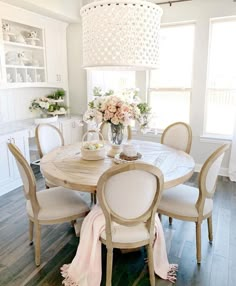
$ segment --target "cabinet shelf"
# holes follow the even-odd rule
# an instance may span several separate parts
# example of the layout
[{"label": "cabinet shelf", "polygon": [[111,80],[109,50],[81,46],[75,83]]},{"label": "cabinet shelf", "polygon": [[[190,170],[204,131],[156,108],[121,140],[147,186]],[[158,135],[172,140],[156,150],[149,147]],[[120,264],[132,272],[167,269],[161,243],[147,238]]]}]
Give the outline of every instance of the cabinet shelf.
[{"label": "cabinet shelf", "polygon": [[26,69],[35,69],[44,70],[45,68],[46,67],[33,66],[19,65],[5,65],[6,68],[11,68]]},{"label": "cabinet shelf", "polygon": [[14,42],[10,41],[3,41],[3,44],[7,46],[12,46],[24,48],[29,49],[44,50],[44,47],[40,46],[31,45],[27,44]]},{"label": "cabinet shelf", "polygon": [[10,21],[2,18],[2,23],[3,35],[3,45],[5,57],[5,61],[3,61],[3,67],[5,70],[7,84],[21,85],[25,83],[27,85],[46,82],[45,51],[44,46],[44,42],[43,29],[35,27],[16,22]]}]

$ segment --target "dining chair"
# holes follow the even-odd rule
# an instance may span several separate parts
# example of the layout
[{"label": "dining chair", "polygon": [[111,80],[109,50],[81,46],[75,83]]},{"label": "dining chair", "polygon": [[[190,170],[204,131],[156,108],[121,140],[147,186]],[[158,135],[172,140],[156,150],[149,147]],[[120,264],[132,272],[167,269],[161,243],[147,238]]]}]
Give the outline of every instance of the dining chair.
[{"label": "dining chair", "polygon": [[197,262],[201,263],[201,225],[203,220],[207,219],[208,223],[208,233],[209,241],[213,242],[212,225],[213,197],[216,189],[216,184],[218,175],[223,158],[226,151],[229,147],[229,144],[224,144],[211,154],[209,158],[205,162],[202,167],[199,175],[198,188],[182,184],[164,191],[157,211],[160,214],[165,215],[182,220],[195,222],[196,226],[196,250]]},{"label": "dining chair", "polygon": [[[103,121],[99,128],[99,131],[102,133],[104,140],[108,140],[109,139],[108,137],[109,127],[109,123],[104,121],[104,123]],[[132,138],[132,133],[131,126],[129,125],[125,127],[125,137],[127,137],[127,140],[131,140]]]},{"label": "dining chair", "polygon": [[12,143],[8,143],[8,147],[10,151],[15,158],[23,183],[23,188],[26,201],[26,209],[29,220],[29,238],[32,245],[34,228],[35,226],[35,262],[36,266],[40,266],[41,225],[57,224],[67,222],[72,222],[79,218],[85,217],[89,211],[89,207],[81,197],[75,191],[61,187],[50,188],[42,191],[36,192],[36,181],[33,172],[28,163],[17,146]]},{"label": "dining chair", "polygon": [[192,132],[191,127],[187,124],[183,122],[176,122],[166,127],[161,137],[161,143],[179,150],[181,150],[189,154],[190,152],[192,141]]},{"label": "dining chair", "polygon": [[99,203],[103,211],[105,218],[105,229],[100,235],[100,239],[107,249],[107,259],[106,286],[110,286],[112,278],[113,248],[127,249],[131,249],[143,246],[147,248],[150,282],[152,286],[154,286],[155,282],[152,250],[154,238],[154,225],[155,215],[160,199],[163,187],[163,177],[162,173],[157,167],[144,163],[137,163],[122,164],[111,168],[104,172],[98,181],[97,190],[97,195]]},{"label": "dining chair", "polygon": [[[189,154],[190,152],[192,141],[192,132],[191,127],[187,124],[183,122],[176,122],[166,127],[161,137],[161,143],[179,150],[181,150]],[[171,225],[173,220],[172,217],[169,217],[169,224]]]},{"label": "dining chair", "polygon": [[[41,124],[37,125],[35,132],[36,139],[36,143],[38,148],[40,158],[54,149],[61,146],[64,146],[64,139],[62,134],[59,129],[55,126],[47,123],[43,124]],[[54,184],[47,179],[45,179],[45,184],[47,188],[51,187],[55,187],[55,184]]]},{"label": "dining chair", "polygon": [[55,126],[47,123],[43,124],[41,124],[37,125],[35,132],[36,138],[36,142],[38,147],[40,158],[41,158],[46,154],[56,148],[64,145],[64,139],[62,134],[59,129]]}]

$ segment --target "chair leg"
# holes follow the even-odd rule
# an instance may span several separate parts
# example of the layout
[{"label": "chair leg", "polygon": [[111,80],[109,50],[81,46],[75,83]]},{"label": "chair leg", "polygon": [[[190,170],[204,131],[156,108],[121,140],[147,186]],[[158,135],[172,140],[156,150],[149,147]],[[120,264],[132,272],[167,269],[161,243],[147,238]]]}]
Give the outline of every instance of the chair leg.
[{"label": "chair leg", "polygon": [[169,217],[169,225],[172,225],[172,221],[173,221],[172,217]]},{"label": "chair leg", "polygon": [[34,244],[33,243],[33,237],[34,225],[34,221],[33,223],[30,219],[29,221],[29,235],[30,245]]},{"label": "chair leg", "polygon": [[212,224],[212,216],[211,216],[207,219],[208,225],[208,235],[210,243],[212,243],[213,239],[213,235]]},{"label": "chair leg", "polygon": [[71,223],[71,227],[75,227],[74,226],[76,222],[76,220],[73,220],[69,223]]},{"label": "chair leg", "polygon": [[150,284],[151,286],[155,286],[155,277],[154,270],[153,253],[153,249],[151,244],[150,244],[146,246],[148,256],[148,260],[149,274]]},{"label": "chair leg", "polygon": [[201,261],[201,222],[196,222],[196,249],[197,263],[199,263],[200,265]]},{"label": "chair leg", "polygon": [[95,205],[97,200],[96,199],[96,193],[91,193],[91,206]]},{"label": "chair leg", "polygon": [[106,264],[107,262],[106,271],[106,286],[111,286],[112,284],[112,271],[113,255],[113,249],[107,248],[107,260]]},{"label": "chair leg", "polygon": [[40,264],[40,251],[41,237],[41,233],[40,224],[38,223],[36,223],[35,226],[36,231],[35,236],[36,236],[35,239],[35,262],[36,266],[39,266]]}]

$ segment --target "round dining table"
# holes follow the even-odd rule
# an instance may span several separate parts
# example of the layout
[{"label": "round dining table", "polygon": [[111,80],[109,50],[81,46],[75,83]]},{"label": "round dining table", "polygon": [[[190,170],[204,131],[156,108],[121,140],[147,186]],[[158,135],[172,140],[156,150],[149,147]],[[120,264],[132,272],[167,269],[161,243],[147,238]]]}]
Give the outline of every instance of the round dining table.
[{"label": "round dining table", "polygon": [[[109,168],[117,164],[113,158],[107,156],[101,160],[84,160],[81,155],[81,143],[75,143],[77,144],[63,146],[55,149],[47,154],[41,159],[40,166],[42,172],[45,178],[55,185],[81,191],[95,193],[98,181],[103,172]],[[192,157],[188,154],[182,151],[174,149],[159,143],[147,141],[132,140],[128,143],[135,145],[142,156],[139,160],[156,166],[162,171],[164,178],[164,189],[167,189],[182,183],[188,180],[194,172],[195,163]]]}]

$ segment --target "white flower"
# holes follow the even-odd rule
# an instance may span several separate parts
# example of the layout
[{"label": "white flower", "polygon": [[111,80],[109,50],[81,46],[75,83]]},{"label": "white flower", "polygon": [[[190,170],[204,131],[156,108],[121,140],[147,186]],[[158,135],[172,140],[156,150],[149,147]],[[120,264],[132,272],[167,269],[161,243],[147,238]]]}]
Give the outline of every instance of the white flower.
[{"label": "white flower", "polygon": [[41,108],[45,108],[46,104],[45,102],[39,102],[39,104]]}]

